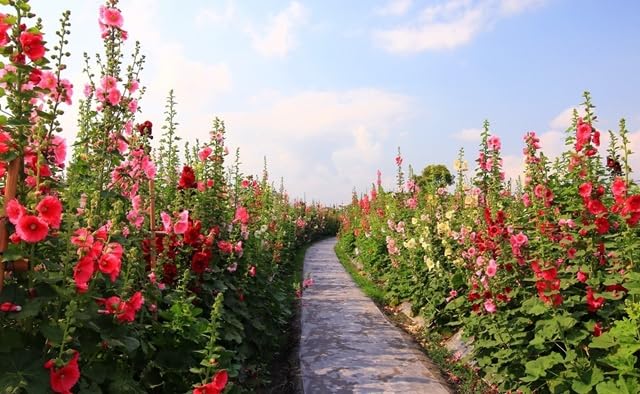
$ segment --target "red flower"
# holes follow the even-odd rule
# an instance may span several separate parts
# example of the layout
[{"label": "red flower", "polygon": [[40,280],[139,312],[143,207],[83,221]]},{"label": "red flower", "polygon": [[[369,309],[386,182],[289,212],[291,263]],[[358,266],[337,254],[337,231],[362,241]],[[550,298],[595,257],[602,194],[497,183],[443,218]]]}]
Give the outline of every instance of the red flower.
[{"label": "red flower", "polygon": [[25,31],[20,34],[19,40],[23,51],[32,61],[36,61],[44,57],[45,52],[45,48],[43,44],[42,37],[42,33],[32,33]]},{"label": "red flower", "polygon": [[76,288],[79,293],[85,293],[88,289],[88,283],[94,273],[95,268],[95,264],[94,259],[90,256],[85,256],[78,262],[74,268],[74,280],[76,284]]},{"label": "red flower", "polygon": [[625,203],[625,210],[626,212],[635,213],[640,211],[640,195],[633,195],[628,198],[627,199]]},{"label": "red flower", "polygon": [[603,214],[607,212],[607,209],[601,201],[597,200],[589,200],[588,204],[587,205],[588,210],[594,215],[598,215]]},{"label": "red flower", "polygon": [[600,217],[595,220],[595,224],[597,228],[598,233],[601,234],[605,234],[609,231],[610,227],[609,220],[604,217]]},{"label": "red flower", "polygon": [[195,273],[200,274],[204,273],[207,268],[208,268],[211,257],[211,252],[207,251],[199,251],[193,255],[191,263],[191,268]]},{"label": "red flower", "polygon": [[602,326],[601,322],[598,322],[594,325],[593,332],[594,337],[598,337],[601,336],[602,332]]},{"label": "red flower", "polygon": [[193,394],[218,394],[222,392],[226,386],[228,379],[228,373],[224,370],[223,370],[216,373],[216,374],[210,383],[194,388]]},{"label": "red flower", "polygon": [[121,322],[134,322],[136,314],[141,308],[144,303],[144,298],[139,290],[127,301],[123,303],[121,309],[117,315],[117,319]]},{"label": "red flower", "polygon": [[178,273],[176,265],[172,263],[167,263],[163,264],[163,273],[162,282],[165,284],[173,284],[174,282],[177,277],[177,273]]},{"label": "red flower", "polygon": [[580,185],[579,190],[579,195],[585,199],[589,199],[591,197],[592,191],[592,184],[589,182],[587,182]]},{"label": "red flower", "polygon": [[80,373],[78,365],[79,352],[75,351],[73,356],[69,362],[64,366],[56,370],[52,359],[45,364],[45,368],[50,369],[50,386],[52,390],[57,393],[70,394],[72,389],[78,381],[80,377]]},{"label": "red flower", "polygon": [[22,215],[18,221],[16,228],[16,232],[21,239],[29,243],[36,243],[45,239],[48,234],[48,227],[46,223],[36,216],[30,215]]},{"label": "red flower", "polygon": [[578,281],[583,283],[587,281],[588,277],[589,276],[585,273],[581,271],[578,271],[577,274],[577,279]]},{"label": "red flower", "polygon": [[218,247],[220,250],[222,252],[226,254],[231,254],[233,251],[233,246],[230,242],[226,241],[219,241],[218,243]]},{"label": "red flower", "polygon": [[589,312],[595,312],[602,307],[605,301],[604,297],[600,297],[596,298],[594,297],[594,293],[591,287],[587,287],[587,293],[586,297],[587,307]]},{"label": "red flower", "polygon": [[20,305],[14,304],[10,302],[5,302],[1,304],[0,305],[0,312],[19,312],[23,309]]},{"label": "red flower", "polygon": [[117,243],[110,243],[105,249],[104,253],[103,253],[98,262],[98,267],[100,271],[110,276],[111,281],[114,282],[120,272],[121,266],[121,261],[123,250],[121,245]]},{"label": "red flower", "polygon": [[39,217],[53,228],[58,229],[60,226],[62,211],[62,205],[58,198],[51,196],[47,196],[42,200],[40,201],[36,208],[39,213]]},{"label": "red flower", "polygon": [[184,166],[181,174],[178,186],[179,189],[189,189],[197,187],[194,170],[188,166]]}]

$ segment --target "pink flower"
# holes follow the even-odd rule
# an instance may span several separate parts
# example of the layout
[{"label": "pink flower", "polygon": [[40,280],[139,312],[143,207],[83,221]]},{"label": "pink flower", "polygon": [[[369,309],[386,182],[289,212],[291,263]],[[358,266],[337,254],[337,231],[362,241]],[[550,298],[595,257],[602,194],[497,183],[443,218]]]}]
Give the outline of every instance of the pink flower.
[{"label": "pink flower", "polygon": [[128,86],[128,91],[133,94],[139,87],[139,82],[136,80],[134,80],[130,82]]},{"label": "pink flower", "polygon": [[108,95],[107,99],[111,105],[115,106],[119,104],[121,99],[121,93],[117,88],[113,88],[108,91]]},{"label": "pink flower", "polygon": [[211,155],[212,151],[213,151],[211,147],[207,146],[208,147],[203,148],[198,154],[199,159],[203,162],[207,160],[207,158]]},{"label": "pink flower", "polygon": [[66,143],[65,139],[59,136],[54,136],[51,142],[53,146],[54,156],[56,165],[62,168],[64,165],[66,158],[67,150]]},{"label": "pink flower", "polygon": [[121,28],[123,24],[123,18],[120,11],[115,8],[100,6],[100,22],[107,26]]},{"label": "pink flower", "polygon": [[39,218],[41,219],[54,229],[58,229],[60,227],[62,211],[62,205],[59,199],[53,196],[47,196],[39,202],[36,208],[39,213]]},{"label": "pink flower", "polygon": [[163,224],[163,228],[165,232],[170,232],[172,227],[172,223],[170,215],[165,212],[161,212],[160,216]]},{"label": "pink flower", "polygon": [[501,147],[501,142],[499,137],[497,136],[492,136],[487,140],[488,146],[489,148],[495,151],[499,151]]},{"label": "pink flower", "polygon": [[84,95],[88,98],[93,92],[93,87],[89,84],[85,84],[83,91]]},{"label": "pink flower", "polygon": [[249,215],[247,210],[245,207],[239,206],[236,210],[234,222],[239,222],[245,225],[248,224],[249,220]]},{"label": "pink flower", "polygon": [[580,185],[579,190],[579,195],[585,199],[589,199],[591,196],[593,188],[592,184],[589,182],[587,182]]},{"label": "pink flower", "polygon": [[113,76],[105,76],[101,81],[101,87],[106,91],[108,91],[112,89],[117,87],[117,79]]},{"label": "pink flower", "polygon": [[493,300],[494,299],[487,299],[484,303],[484,307],[487,312],[491,313],[495,313],[497,310],[497,308]]},{"label": "pink flower", "polygon": [[134,113],[137,111],[138,107],[138,101],[135,99],[133,99],[129,102],[128,107],[129,111],[133,113]]},{"label": "pink flower", "polygon": [[5,211],[6,214],[12,224],[16,225],[21,217],[26,214],[26,210],[24,206],[23,206],[14,198],[8,202]]},{"label": "pink flower", "polygon": [[256,275],[256,266],[253,265],[250,267],[248,272],[250,277],[255,277]]},{"label": "pink flower", "polygon": [[26,214],[21,216],[16,225],[16,234],[24,241],[30,243],[36,243],[42,241],[47,237],[49,229],[46,222],[35,216]]},{"label": "pink flower", "polygon": [[184,234],[187,230],[188,228],[189,212],[188,210],[183,210],[179,215],[178,221],[175,223],[174,228],[174,233],[177,234]]},{"label": "pink flower", "polygon": [[529,207],[531,206],[531,202],[530,198],[528,194],[524,194],[522,197],[522,199],[524,206],[528,208]]},{"label": "pink flower", "polygon": [[395,159],[395,161],[397,165],[397,166],[401,166],[403,161],[402,157],[399,154]]},{"label": "pink flower", "polygon": [[491,259],[485,271],[488,277],[493,277],[496,275],[497,271],[497,264],[495,260],[493,259]]}]

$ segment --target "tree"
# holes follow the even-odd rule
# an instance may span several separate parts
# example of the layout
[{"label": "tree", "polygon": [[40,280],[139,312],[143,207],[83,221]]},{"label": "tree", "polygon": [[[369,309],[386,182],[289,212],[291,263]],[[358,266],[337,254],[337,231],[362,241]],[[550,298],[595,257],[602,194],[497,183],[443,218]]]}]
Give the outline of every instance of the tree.
[{"label": "tree", "polygon": [[435,190],[439,188],[448,186],[452,184],[454,179],[450,172],[445,165],[439,164],[431,164],[433,165],[428,165],[423,169],[421,174],[414,176],[414,180],[419,187],[424,190]]}]

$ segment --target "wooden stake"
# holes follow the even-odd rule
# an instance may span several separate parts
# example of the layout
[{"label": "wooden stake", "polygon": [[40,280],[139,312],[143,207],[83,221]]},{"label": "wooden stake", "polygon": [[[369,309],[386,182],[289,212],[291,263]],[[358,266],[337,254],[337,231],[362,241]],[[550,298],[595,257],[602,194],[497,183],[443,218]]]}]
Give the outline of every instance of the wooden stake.
[{"label": "wooden stake", "polygon": [[[17,157],[10,162],[6,179],[4,194],[4,198],[3,211],[4,211],[9,201],[15,198],[18,179],[19,179],[22,161],[22,157]],[[5,266],[2,257],[3,253],[7,250],[8,246],[9,238],[6,221],[7,221],[6,212],[4,212],[4,217],[0,221],[0,292],[2,291],[4,286]]]}]

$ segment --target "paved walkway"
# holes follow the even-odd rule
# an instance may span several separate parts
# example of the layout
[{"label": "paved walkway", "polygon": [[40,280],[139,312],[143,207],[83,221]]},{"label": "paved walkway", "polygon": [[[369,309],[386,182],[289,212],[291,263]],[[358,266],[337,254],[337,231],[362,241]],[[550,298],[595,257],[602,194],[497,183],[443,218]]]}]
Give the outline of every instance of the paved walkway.
[{"label": "paved walkway", "polygon": [[334,252],[335,238],[319,242],[308,249],[304,263],[305,276],[310,274],[315,283],[304,291],[302,302],[300,356],[302,380],[305,394],[322,393],[395,393],[445,394],[450,392],[438,377],[437,368],[433,366],[407,334],[391,324],[370,299],[365,296],[342,267]]}]

